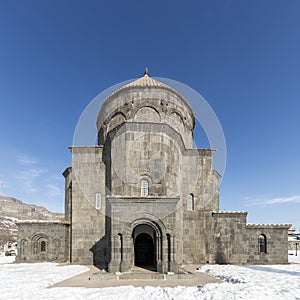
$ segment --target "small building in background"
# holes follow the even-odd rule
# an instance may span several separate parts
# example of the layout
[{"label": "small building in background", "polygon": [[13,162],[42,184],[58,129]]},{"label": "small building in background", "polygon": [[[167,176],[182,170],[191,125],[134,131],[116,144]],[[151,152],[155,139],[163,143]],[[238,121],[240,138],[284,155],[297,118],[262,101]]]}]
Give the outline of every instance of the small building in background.
[{"label": "small building in background", "polygon": [[14,256],[18,254],[18,243],[16,242],[8,242],[3,245],[2,251],[5,255],[6,256]]},{"label": "small building in background", "polygon": [[288,232],[288,249],[296,252],[294,253],[298,255],[300,248],[300,231],[295,229],[289,229]]}]

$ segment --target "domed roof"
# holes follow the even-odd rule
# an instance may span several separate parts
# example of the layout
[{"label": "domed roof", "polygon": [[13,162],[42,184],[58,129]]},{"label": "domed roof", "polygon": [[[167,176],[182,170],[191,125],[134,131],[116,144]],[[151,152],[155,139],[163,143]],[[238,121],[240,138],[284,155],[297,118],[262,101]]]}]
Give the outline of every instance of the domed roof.
[{"label": "domed roof", "polygon": [[170,120],[177,120],[180,125],[185,126],[188,130],[193,131],[195,124],[195,119],[193,111],[189,103],[178,91],[166,84],[150,77],[148,73],[148,69],[145,70],[144,76],[125,85],[116,90],[105,99],[102,104],[96,122],[98,131],[101,137],[99,140],[104,141],[108,132],[113,126],[122,122],[136,121],[138,113],[142,111],[145,107],[152,110],[151,113],[158,117],[162,123],[173,124]]},{"label": "domed roof", "polygon": [[137,88],[160,88],[168,90],[172,92],[182,99],[185,104],[189,107],[191,111],[193,111],[188,101],[176,90],[170,86],[160,81],[154,79],[149,76],[148,72],[148,68],[147,67],[144,73],[144,76],[127,84],[116,90],[105,99],[104,103],[108,102],[112,98],[113,98],[121,92],[132,89]]},{"label": "domed roof", "polygon": [[147,67],[144,73],[144,76],[126,85],[119,89],[120,90],[121,90],[132,87],[160,87],[174,90],[171,87],[161,82],[150,77],[149,78],[148,71],[148,70]]}]

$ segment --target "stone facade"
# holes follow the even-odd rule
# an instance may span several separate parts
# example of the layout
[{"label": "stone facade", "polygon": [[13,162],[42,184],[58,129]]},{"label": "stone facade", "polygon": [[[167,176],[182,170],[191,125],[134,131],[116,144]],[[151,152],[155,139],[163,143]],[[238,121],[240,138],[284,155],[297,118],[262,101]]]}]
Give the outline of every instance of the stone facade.
[{"label": "stone facade", "polygon": [[[98,146],[70,147],[72,154],[72,168],[67,168],[63,174],[65,178],[65,224],[55,224],[47,226],[28,224],[19,224],[21,243],[29,237],[33,244],[36,231],[48,236],[49,249],[59,231],[65,244],[65,251],[60,252],[59,259],[79,264],[94,264],[111,272],[128,271],[135,265],[143,266],[164,273],[171,271],[177,273],[182,264],[224,263],[251,264],[287,263],[288,259],[287,231],[290,225],[246,225],[247,212],[219,212],[219,185],[220,175],[213,167],[214,149],[194,149],[193,134],[195,119],[191,106],[177,91],[145,74],[145,76],[121,88],[108,97],[103,103],[97,118],[98,138]],[[38,260],[42,256],[34,256],[22,250],[23,259]],[[52,249],[48,257],[55,261]]]},{"label": "stone facade", "polygon": [[43,261],[58,262],[64,262],[68,261],[69,253],[69,246],[70,242],[68,238],[69,236],[69,224],[59,221],[55,222],[43,221],[21,221],[17,223],[18,227],[18,244],[19,250],[16,259],[17,262],[39,262]]}]

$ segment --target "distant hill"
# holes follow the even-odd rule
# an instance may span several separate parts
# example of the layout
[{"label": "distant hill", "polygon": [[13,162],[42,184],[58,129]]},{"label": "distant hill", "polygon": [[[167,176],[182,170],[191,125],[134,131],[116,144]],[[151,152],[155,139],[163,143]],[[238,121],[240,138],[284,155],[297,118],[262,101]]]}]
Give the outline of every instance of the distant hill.
[{"label": "distant hill", "polygon": [[56,213],[52,212],[41,206],[31,204],[27,204],[15,198],[7,196],[0,195],[0,244],[2,235],[2,240],[9,235],[14,241],[17,236],[17,227],[16,222],[22,220],[51,220],[55,221],[64,219],[64,214],[60,213]]}]

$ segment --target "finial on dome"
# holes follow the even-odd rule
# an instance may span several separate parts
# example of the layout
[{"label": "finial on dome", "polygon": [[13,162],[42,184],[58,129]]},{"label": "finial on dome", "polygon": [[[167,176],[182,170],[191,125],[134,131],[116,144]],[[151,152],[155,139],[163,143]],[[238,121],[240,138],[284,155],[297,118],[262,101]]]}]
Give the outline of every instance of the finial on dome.
[{"label": "finial on dome", "polygon": [[148,76],[148,67],[145,68],[144,76]]}]

